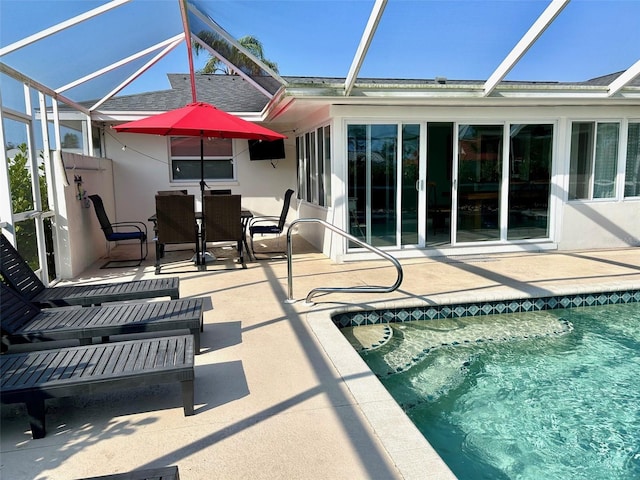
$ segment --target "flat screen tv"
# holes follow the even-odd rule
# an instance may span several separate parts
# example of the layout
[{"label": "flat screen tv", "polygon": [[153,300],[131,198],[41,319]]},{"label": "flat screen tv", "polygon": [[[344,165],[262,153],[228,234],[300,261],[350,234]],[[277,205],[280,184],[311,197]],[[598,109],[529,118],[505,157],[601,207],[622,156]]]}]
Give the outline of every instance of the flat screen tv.
[{"label": "flat screen tv", "polygon": [[250,160],[268,160],[285,159],[285,153],[284,140],[282,139],[273,141],[255,140],[248,140],[249,152]]}]

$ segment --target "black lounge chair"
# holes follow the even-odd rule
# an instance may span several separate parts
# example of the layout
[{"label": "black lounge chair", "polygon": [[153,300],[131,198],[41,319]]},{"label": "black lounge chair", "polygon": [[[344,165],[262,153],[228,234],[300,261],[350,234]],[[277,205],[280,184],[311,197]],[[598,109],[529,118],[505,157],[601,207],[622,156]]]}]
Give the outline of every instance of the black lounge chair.
[{"label": "black lounge chair", "polygon": [[153,468],[141,470],[137,470],[123,473],[99,476],[97,477],[87,477],[78,480],[180,480],[178,467],[174,465],[175,466]]},{"label": "black lounge chair", "polygon": [[2,355],[0,365],[0,401],[5,404],[25,403],[33,438],[42,438],[46,435],[45,420],[45,399],[108,392],[173,382],[181,382],[184,414],[188,416],[194,414],[194,356],[193,335],[178,336],[136,340]]},{"label": "black lounge chair", "polygon": [[94,206],[95,212],[107,242],[108,256],[109,256],[111,242],[134,240],[140,242],[140,257],[135,259],[110,260],[104,264],[101,268],[111,268],[119,266],[120,263],[126,263],[129,267],[133,263],[137,262],[137,267],[145,260],[148,253],[147,236],[147,227],[145,223],[136,221],[116,222],[111,222],[108,217],[102,200],[100,195],[88,195]]},{"label": "black lounge chair", "polygon": [[243,251],[244,228],[241,217],[241,195],[204,195],[204,210],[205,218],[204,233],[206,242],[236,242],[239,259],[242,268],[246,268]]},{"label": "black lounge chair", "polygon": [[[254,235],[271,235],[280,236],[283,232],[292,196],[294,192],[291,188],[285,192],[284,201],[281,213],[279,217],[271,216],[263,216],[253,217],[249,223],[249,232],[251,244],[251,253],[254,259],[256,259],[254,244]],[[284,250],[280,251],[264,251],[260,253],[270,253],[287,254]]]},{"label": "black lounge chair", "polygon": [[110,336],[125,334],[182,330],[189,330],[194,337],[194,347],[197,354],[200,350],[200,333],[203,328],[203,298],[150,302],[115,304],[82,308],[50,308],[41,310],[26,300],[5,284],[0,281],[0,302],[2,310],[1,325],[3,350],[12,344],[75,339],[79,340],[81,345],[91,344],[94,337],[101,337],[103,341],[108,341]]},{"label": "black lounge chair", "polygon": [[4,235],[0,233],[0,273],[5,281],[25,298],[41,307],[78,305],[82,306],[99,305],[106,302],[137,300],[164,297],[179,299],[179,277],[171,277],[163,279],[140,280],[136,281],[85,285],[76,285],[52,287],[46,287]]}]

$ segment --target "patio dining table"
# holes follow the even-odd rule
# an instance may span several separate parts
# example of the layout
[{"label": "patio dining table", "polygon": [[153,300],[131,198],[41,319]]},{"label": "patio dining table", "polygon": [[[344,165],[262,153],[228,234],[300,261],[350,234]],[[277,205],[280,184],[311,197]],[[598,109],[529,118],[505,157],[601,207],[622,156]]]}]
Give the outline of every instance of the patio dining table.
[{"label": "patio dining table", "polygon": [[[253,214],[249,209],[241,208],[241,221],[243,229],[243,246],[249,257],[251,260],[251,255],[246,239],[246,232],[249,222],[253,218]],[[148,217],[148,221],[152,222],[155,236],[157,238],[158,227],[157,226],[157,214],[155,213]],[[200,235],[201,235],[202,229],[201,221],[202,221],[202,211],[196,211],[195,213],[196,221],[198,222]]]}]

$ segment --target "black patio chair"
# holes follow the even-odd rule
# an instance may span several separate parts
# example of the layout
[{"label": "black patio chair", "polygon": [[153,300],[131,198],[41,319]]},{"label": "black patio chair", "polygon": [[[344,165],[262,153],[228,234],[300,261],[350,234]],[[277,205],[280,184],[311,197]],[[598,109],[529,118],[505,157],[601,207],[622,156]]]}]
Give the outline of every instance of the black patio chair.
[{"label": "black patio chair", "polygon": [[199,234],[197,220],[196,222],[194,195],[156,195],[155,199],[156,207],[156,217],[155,224],[156,234],[155,238],[156,244],[156,254],[155,273],[160,274],[162,263],[161,259],[165,257],[165,245],[188,244],[195,244],[197,257],[199,254]]},{"label": "black patio chair", "polygon": [[177,190],[161,190],[157,191],[157,195],[165,195],[163,196],[170,195],[188,195],[188,190],[184,189],[181,189]]},{"label": "black patio chair", "polygon": [[204,208],[205,220],[204,231],[206,242],[236,242],[239,259],[242,268],[246,268],[243,251],[243,239],[244,229],[241,218],[241,195],[210,195],[204,197]]},{"label": "black patio chair", "polygon": [[[131,266],[132,262],[137,262],[138,267],[146,258],[148,253],[147,236],[147,227],[145,223],[136,221],[118,222],[112,223],[109,219],[104,207],[103,201],[99,195],[88,195],[93,203],[96,214],[106,239],[107,243],[107,256],[110,257],[110,243],[128,240],[135,240],[140,242],[140,257],[135,259],[121,259],[110,260],[100,268],[112,268],[117,267],[119,263],[127,263],[127,266]],[[111,264],[117,264],[112,266]]]},{"label": "black patio chair", "polygon": [[[281,235],[283,231],[289,209],[292,196],[294,192],[291,188],[285,192],[284,201],[281,213],[279,217],[273,216],[263,216],[253,217],[249,223],[249,232],[251,244],[251,253],[256,260],[254,244],[254,235],[275,235],[276,237]],[[271,253],[287,254],[284,250],[280,251],[262,251],[259,253]]]},{"label": "black patio chair", "polygon": [[233,190],[229,189],[209,189],[204,191],[205,196],[206,195],[231,195]]}]

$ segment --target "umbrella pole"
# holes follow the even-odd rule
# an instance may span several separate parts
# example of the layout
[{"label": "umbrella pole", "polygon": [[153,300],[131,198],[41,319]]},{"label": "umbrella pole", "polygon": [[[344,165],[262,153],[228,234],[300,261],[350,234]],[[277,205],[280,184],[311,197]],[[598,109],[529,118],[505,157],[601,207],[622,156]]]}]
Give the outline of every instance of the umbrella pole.
[{"label": "umbrella pole", "polygon": [[205,205],[205,197],[204,162],[204,138],[203,133],[201,130],[200,135],[201,170],[201,179],[200,183],[202,216],[201,223],[201,248],[200,257],[198,260],[199,269],[202,270],[206,269],[206,250]]}]

